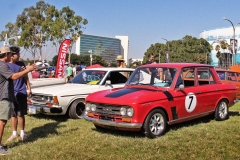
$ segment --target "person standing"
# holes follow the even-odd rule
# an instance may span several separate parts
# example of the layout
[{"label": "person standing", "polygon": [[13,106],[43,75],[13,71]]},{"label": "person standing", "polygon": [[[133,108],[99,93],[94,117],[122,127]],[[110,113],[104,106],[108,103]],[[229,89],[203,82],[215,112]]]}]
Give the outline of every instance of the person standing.
[{"label": "person standing", "polygon": [[124,59],[122,55],[118,55],[116,59],[117,63],[117,68],[126,68],[126,64],[124,63]]},{"label": "person standing", "polygon": [[[152,64],[154,59],[154,55],[153,54],[149,54],[148,57],[148,59],[145,64]],[[153,71],[153,69],[151,68],[146,68],[147,72],[151,75]]]},{"label": "person standing", "polygon": [[15,80],[25,76],[26,75],[37,68],[38,67],[34,64],[30,66],[26,69],[17,73],[12,72],[12,71],[7,64],[11,59],[12,53],[9,48],[9,47],[4,46],[0,48],[0,97],[0,155],[5,155],[9,153],[11,151],[7,147],[2,144],[2,138],[4,131],[5,125],[7,124],[7,120],[9,120],[11,116],[12,106],[13,106],[13,102],[15,102],[14,93],[14,89],[13,80]]},{"label": "person standing", "polygon": [[73,76],[73,70],[71,64],[69,64],[67,68],[66,68],[68,80],[69,82],[69,78],[72,74]]},{"label": "person standing", "polygon": [[[27,97],[31,95],[31,89],[30,82],[27,74],[25,76],[14,81],[14,94],[16,102],[15,101],[14,106],[11,117],[12,126],[13,134],[7,140],[7,141],[11,141],[17,138],[18,138],[17,130],[17,126],[19,123],[20,131],[20,136],[23,142],[24,141],[28,138],[27,137],[24,131],[25,127],[25,115],[27,115]],[[19,62],[20,54],[20,48],[15,46],[9,48],[12,53],[11,59],[9,63],[7,63],[11,70],[15,73],[16,73],[22,70],[26,69],[26,67],[24,63],[20,61]],[[28,88],[28,93],[27,91]]]}]

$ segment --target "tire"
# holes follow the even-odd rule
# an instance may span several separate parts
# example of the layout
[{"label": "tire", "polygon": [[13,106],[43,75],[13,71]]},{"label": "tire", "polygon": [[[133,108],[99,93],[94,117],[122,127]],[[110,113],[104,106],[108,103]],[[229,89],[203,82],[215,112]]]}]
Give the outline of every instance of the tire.
[{"label": "tire", "polygon": [[215,112],[215,120],[220,121],[221,121],[225,120],[229,118],[229,111],[228,104],[226,100],[221,100],[218,104],[216,109]]},{"label": "tire", "polygon": [[78,119],[82,118],[83,115],[85,111],[85,105],[83,101],[84,100],[77,99],[79,100],[75,100],[71,105],[68,112],[70,118],[74,119]]},{"label": "tire", "polygon": [[148,114],[148,115],[144,123],[143,127],[143,131],[146,137],[151,138],[155,138],[160,136],[164,134],[166,130],[167,124],[167,120],[166,115],[164,111],[160,109],[156,109],[152,111]]}]

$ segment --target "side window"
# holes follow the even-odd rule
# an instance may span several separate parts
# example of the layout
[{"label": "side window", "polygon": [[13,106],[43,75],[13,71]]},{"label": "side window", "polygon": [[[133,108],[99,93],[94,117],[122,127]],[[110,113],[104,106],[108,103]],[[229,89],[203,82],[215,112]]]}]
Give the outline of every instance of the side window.
[{"label": "side window", "polygon": [[126,83],[128,79],[132,73],[132,71],[120,71],[122,72],[118,71],[112,71],[114,72],[110,72],[108,76],[107,80],[110,80],[111,82],[111,84],[119,84]]},{"label": "side window", "polygon": [[190,87],[195,85],[195,77],[194,79],[195,75],[195,68],[183,68],[181,72],[181,74],[183,78],[183,85],[186,87]]},{"label": "side window", "polygon": [[197,67],[198,82],[199,85],[205,85],[212,84],[216,84],[216,82],[212,75],[212,73],[210,69],[211,68],[203,68],[199,67],[198,69]]},{"label": "side window", "polygon": [[223,71],[217,71],[218,76],[220,79],[221,80],[225,80],[225,72]]},{"label": "side window", "polygon": [[232,81],[237,81],[236,78],[235,73],[233,72],[227,72],[227,80]]},{"label": "side window", "polygon": [[237,81],[240,82],[240,73],[236,73]]}]

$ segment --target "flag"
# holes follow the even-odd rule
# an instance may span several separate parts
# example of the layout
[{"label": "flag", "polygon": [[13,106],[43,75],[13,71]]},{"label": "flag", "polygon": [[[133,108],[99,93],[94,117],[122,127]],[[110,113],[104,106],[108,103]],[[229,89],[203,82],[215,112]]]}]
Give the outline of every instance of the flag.
[{"label": "flag", "polygon": [[58,57],[56,68],[55,77],[58,78],[62,78],[64,74],[65,70],[64,72],[64,67],[66,59],[66,55],[68,51],[69,46],[71,42],[71,40],[69,39],[65,39],[61,44],[59,48]]}]

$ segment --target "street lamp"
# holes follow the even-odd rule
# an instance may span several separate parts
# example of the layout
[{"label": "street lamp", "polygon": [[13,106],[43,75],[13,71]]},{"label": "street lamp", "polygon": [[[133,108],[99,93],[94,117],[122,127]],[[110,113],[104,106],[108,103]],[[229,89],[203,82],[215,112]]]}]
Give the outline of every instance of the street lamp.
[{"label": "street lamp", "polygon": [[224,17],[223,20],[226,20],[230,22],[233,28],[233,58],[232,65],[235,65],[236,63],[236,59],[235,46],[235,29],[238,24],[240,24],[240,23],[238,23],[234,26],[232,22],[233,21],[231,21],[228,19]]},{"label": "street lamp", "polygon": [[92,64],[92,50],[87,51],[90,53],[90,67]]},{"label": "street lamp", "polygon": [[8,46],[9,44],[9,40],[11,39],[15,39],[15,43],[17,46],[17,39],[20,39],[22,37],[20,36],[16,36],[8,38],[6,33],[4,44],[4,46]]},{"label": "street lamp", "polygon": [[170,55],[168,55],[170,51],[169,48],[169,41],[167,39],[163,38],[160,38],[166,41],[168,45],[168,53],[166,55],[166,61],[168,64],[168,56]]}]

